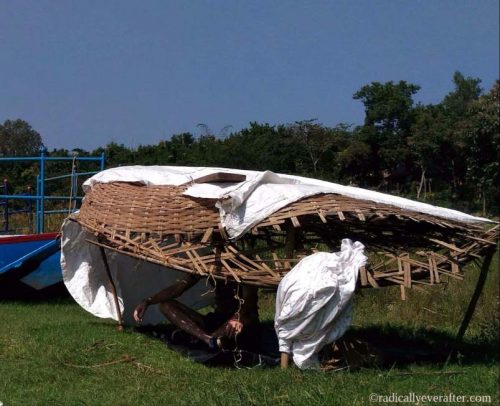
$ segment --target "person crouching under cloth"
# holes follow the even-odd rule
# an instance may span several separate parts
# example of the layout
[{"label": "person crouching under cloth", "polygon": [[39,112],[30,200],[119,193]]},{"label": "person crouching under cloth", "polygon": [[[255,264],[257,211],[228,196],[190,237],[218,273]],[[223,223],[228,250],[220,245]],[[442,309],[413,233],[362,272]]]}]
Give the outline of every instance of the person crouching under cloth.
[{"label": "person crouching under cloth", "polygon": [[133,315],[135,322],[141,322],[145,312],[150,305],[158,304],[163,315],[174,325],[183,331],[207,344],[211,351],[225,348],[237,339],[238,344],[253,342],[251,337],[255,331],[255,326],[259,324],[257,287],[239,285],[234,282],[216,281],[215,286],[215,307],[213,312],[203,315],[176,300],[180,296],[198,282],[202,277],[186,273],[186,276],[138,304],[134,311]]}]

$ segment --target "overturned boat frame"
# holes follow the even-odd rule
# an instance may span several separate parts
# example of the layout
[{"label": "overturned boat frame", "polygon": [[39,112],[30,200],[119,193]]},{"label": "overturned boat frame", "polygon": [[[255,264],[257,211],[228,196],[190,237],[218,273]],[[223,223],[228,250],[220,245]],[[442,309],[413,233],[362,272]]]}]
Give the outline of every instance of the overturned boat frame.
[{"label": "overturned boat frame", "polygon": [[[337,249],[343,237],[363,242],[370,255],[370,264],[360,270],[359,286],[365,288],[377,288],[398,285],[402,300],[406,298],[407,289],[418,289],[441,283],[448,278],[463,279],[465,265],[475,260],[483,260],[481,275],[457,337],[461,339],[467,327],[482,289],[488,268],[497,243],[499,228],[495,226],[487,230],[481,224],[468,224],[372,201],[357,199],[334,193],[324,193],[304,198],[276,211],[235,241],[230,239],[220,221],[219,211],[215,206],[216,200],[189,197],[183,194],[190,185],[172,186],[147,186],[131,182],[96,183],[87,193],[79,214],[72,218],[98,239],[88,241],[99,246],[106,262],[105,249],[118,252],[135,258],[178,270],[220,280],[232,280],[239,283],[275,289],[283,277],[301,258],[316,251]],[[216,182],[231,181],[231,177],[224,174],[221,178],[199,179],[194,182]]]}]

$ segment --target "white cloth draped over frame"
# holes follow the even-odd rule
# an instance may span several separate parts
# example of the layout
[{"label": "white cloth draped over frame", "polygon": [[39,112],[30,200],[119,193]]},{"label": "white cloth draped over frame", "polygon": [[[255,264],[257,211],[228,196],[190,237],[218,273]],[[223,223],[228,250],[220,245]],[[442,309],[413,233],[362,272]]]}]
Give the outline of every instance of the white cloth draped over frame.
[{"label": "white cloth draped over frame", "polygon": [[365,247],[359,242],[353,243],[350,239],[343,239],[340,252],[335,253],[319,252],[303,258],[281,281],[278,288],[276,300],[275,327],[279,341],[280,352],[292,353],[294,362],[300,369],[319,367],[317,354],[322,347],[336,340],[342,336],[350,325],[353,309],[352,300],[360,267],[365,265],[367,259],[363,252]]}]

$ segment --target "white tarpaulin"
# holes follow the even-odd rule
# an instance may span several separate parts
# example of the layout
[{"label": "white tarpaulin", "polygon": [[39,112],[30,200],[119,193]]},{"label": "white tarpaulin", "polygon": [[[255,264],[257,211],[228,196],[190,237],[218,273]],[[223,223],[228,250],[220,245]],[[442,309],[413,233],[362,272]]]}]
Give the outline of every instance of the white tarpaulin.
[{"label": "white tarpaulin", "polygon": [[176,186],[192,182],[199,178],[219,172],[232,173],[246,175],[246,181],[235,184],[194,184],[185,191],[184,195],[203,198],[217,199],[221,215],[221,223],[225,226],[230,237],[237,238],[264,219],[270,214],[289,204],[306,197],[321,193],[335,193],[358,199],[367,200],[456,221],[467,223],[490,221],[484,218],[476,217],[457,211],[382,193],[350,186],[345,186],[329,182],[297,176],[277,174],[268,171],[264,172],[250,171],[221,168],[157,166],[129,166],[105,170],[94,176],[84,183],[84,191],[96,183],[123,182],[134,182],[149,185],[172,185]]},{"label": "white tarpaulin", "polygon": [[341,251],[337,253],[330,253],[322,252],[313,254],[301,260],[281,281],[278,288],[276,300],[275,327],[278,336],[280,352],[292,353],[294,363],[301,369],[320,367],[317,355],[322,347],[336,340],[342,336],[350,325],[353,307],[352,300],[360,267],[366,264],[367,257],[363,254],[364,246],[359,242],[352,243],[350,239],[343,239],[341,246]]},{"label": "white tarpaulin", "polygon": [[[78,223],[67,219],[63,225],[63,232],[61,244],[61,265],[63,272],[63,280],[69,292],[78,304],[87,311],[98,317],[118,320],[109,280],[98,247],[86,241],[87,239],[96,240],[93,235],[83,230]],[[112,277],[116,286],[123,321],[127,324],[133,324],[132,312],[134,308],[143,299],[174,283],[183,273],[143,261],[139,261],[131,257],[114,252],[106,251]],[[206,281],[201,281],[179,298],[181,302],[195,309],[205,307],[213,302],[212,287],[206,285]],[[143,324],[155,324],[163,321],[164,317],[156,306],[150,306],[143,319]]]}]

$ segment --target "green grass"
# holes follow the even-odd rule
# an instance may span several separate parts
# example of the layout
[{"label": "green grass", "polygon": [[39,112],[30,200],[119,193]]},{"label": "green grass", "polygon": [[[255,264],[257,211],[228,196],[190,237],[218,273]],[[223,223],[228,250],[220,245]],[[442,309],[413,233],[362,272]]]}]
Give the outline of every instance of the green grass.
[{"label": "green grass", "polygon": [[[413,392],[420,395],[490,395],[493,404],[498,404],[498,353],[495,346],[498,335],[498,255],[493,262],[484,292],[465,338],[468,350],[443,369],[443,362],[413,363],[398,363],[382,367],[367,367],[354,371],[329,372],[301,371],[293,368],[283,371],[277,368],[232,369],[212,368],[197,364],[166,348],[163,343],[127,329],[124,333],[117,332],[113,322],[93,317],[68,299],[42,303],[0,302],[0,400],[5,405],[229,405],[237,404],[254,405],[360,405],[369,404],[370,393],[389,396],[393,392],[403,395]],[[464,282],[455,282],[430,289],[426,293],[410,291],[408,301],[401,302],[398,289],[367,290],[357,296],[353,329],[354,333],[378,332],[391,340],[417,341],[431,347],[441,345],[455,334],[479,273],[471,267]],[[262,302],[264,319],[272,320],[272,297],[265,295]],[[105,363],[119,361],[124,357],[133,358],[132,362]],[[440,372],[458,372],[454,374],[444,374]]]}]

